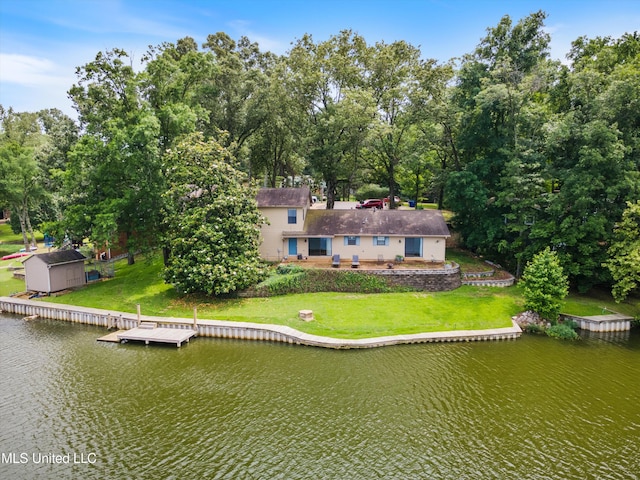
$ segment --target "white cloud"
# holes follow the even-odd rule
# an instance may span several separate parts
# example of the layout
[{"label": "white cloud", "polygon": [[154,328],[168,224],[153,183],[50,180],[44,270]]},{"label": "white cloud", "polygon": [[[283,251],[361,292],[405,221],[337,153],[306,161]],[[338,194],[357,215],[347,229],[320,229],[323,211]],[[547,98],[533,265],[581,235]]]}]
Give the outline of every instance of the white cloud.
[{"label": "white cloud", "polygon": [[70,85],[70,76],[61,75],[59,67],[49,59],[25,55],[15,54],[0,53],[0,82],[34,86],[50,85]]},{"label": "white cloud", "polygon": [[277,54],[284,54],[288,46],[281,41],[267,36],[258,34],[250,28],[251,22],[242,20],[235,20],[226,23],[236,31],[238,36],[245,36],[253,42],[257,42],[262,52],[270,51]]}]

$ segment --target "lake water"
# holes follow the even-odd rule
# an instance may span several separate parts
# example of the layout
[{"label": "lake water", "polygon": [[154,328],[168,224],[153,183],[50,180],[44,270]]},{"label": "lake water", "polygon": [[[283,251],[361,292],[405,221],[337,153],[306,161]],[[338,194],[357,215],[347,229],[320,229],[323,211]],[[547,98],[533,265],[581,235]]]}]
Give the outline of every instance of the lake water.
[{"label": "lake water", "polygon": [[435,478],[458,479],[638,479],[640,463],[640,336],[636,333],[590,337],[574,343],[527,335],[516,341],[413,345],[366,350],[337,351],[264,342],[249,342],[198,338],[183,347],[108,344],[95,341],[105,329],[46,320],[27,321],[7,315],[0,317],[0,479],[206,478],[315,479],[408,479]]}]

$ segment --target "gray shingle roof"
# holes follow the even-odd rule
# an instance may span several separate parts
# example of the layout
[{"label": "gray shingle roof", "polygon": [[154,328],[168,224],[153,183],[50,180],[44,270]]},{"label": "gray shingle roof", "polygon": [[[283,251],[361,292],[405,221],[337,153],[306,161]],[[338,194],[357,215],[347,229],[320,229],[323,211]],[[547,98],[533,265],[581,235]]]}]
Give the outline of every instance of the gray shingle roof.
[{"label": "gray shingle roof", "polygon": [[298,188],[261,188],[256,196],[258,207],[301,207],[310,203],[310,189],[307,187],[302,187]]},{"label": "gray shingle roof", "polygon": [[449,230],[440,211],[436,210],[377,210],[308,210],[304,228],[306,234],[310,236],[357,235],[411,236],[421,237],[434,236],[450,236]]},{"label": "gray shingle roof", "polygon": [[83,255],[75,250],[65,250],[49,253],[37,254],[30,257],[25,261],[28,261],[34,258],[37,258],[43,262],[48,265],[53,265],[72,262],[77,261],[82,261],[86,259]]}]

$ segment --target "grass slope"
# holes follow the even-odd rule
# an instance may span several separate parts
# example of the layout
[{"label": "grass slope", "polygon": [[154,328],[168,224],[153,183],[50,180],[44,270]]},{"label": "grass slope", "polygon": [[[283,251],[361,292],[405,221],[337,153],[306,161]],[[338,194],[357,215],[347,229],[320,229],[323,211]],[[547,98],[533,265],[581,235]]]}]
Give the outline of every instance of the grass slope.
[{"label": "grass slope", "polygon": [[[0,260],[0,296],[6,296],[26,290],[24,281],[13,278],[13,271],[8,268],[13,267],[22,267],[20,260]],[[9,223],[4,222],[0,224],[0,258],[17,252],[24,247],[21,234],[14,234]],[[36,232],[36,240],[40,242],[43,238],[42,233]]]},{"label": "grass slope", "polygon": [[[46,301],[135,313],[137,304],[141,304],[143,314],[192,318],[194,306],[198,308],[198,318],[288,325],[304,332],[341,338],[357,338],[425,332],[497,328],[511,326],[510,317],[523,310],[523,300],[519,286],[504,289],[464,286],[453,291],[433,293],[421,292],[372,294],[322,293],[290,295],[266,298],[226,299],[203,297],[179,297],[171,286],[162,281],[162,262],[158,256],[149,260],[141,259],[133,266],[128,266],[125,260],[116,263],[116,278],[94,284],[60,297],[51,297]],[[640,317],[640,306],[637,299],[616,305],[607,292],[592,293],[588,296],[573,294],[568,297],[562,312],[583,315],[595,315],[603,313],[604,308]],[[10,278],[10,272],[0,267],[0,294],[4,295],[24,289],[24,283]],[[298,320],[298,310],[313,309],[315,318],[311,323]]]},{"label": "grass slope", "polygon": [[[197,305],[199,318],[289,325],[305,332],[342,338],[353,338],[437,331],[497,328],[511,325],[510,317],[521,310],[520,299],[516,289],[496,291],[472,287],[464,287],[451,292],[433,293],[419,292],[383,294],[353,294],[323,293],[292,295],[267,298],[235,299],[216,299],[197,297],[179,298],[172,287],[163,283],[161,277],[161,260],[157,257],[149,261],[142,260],[130,267],[123,261],[116,265],[116,278],[95,284],[60,297],[47,299],[54,302],[131,312],[135,312],[138,302],[144,314],[190,318],[193,313],[193,307]],[[306,323],[298,320],[298,310],[309,309],[314,311],[315,321]]]}]

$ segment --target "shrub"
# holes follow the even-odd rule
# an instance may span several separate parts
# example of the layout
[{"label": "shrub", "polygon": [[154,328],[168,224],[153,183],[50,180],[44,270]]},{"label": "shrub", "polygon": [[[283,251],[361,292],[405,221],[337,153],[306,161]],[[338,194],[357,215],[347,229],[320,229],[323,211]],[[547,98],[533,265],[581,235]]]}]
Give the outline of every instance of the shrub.
[{"label": "shrub", "polygon": [[545,330],[543,326],[536,324],[528,324],[524,327],[524,331],[527,333],[537,334],[544,333]]},{"label": "shrub", "polygon": [[577,333],[570,325],[564,324],[557,324],[547,328],[546,332],[549,337],[556,338],[564,340],[575,340],[579,338]]},{"label": "shrub", "polygon": [[304,271],[304,270],[301,266],[294,264],[280,264],[276,269],[276,273],[280,275],[286,275],[296,273],[300,273]]},{"label": "shrub", "polygon": [[526,266],[523,277],[524,287],[525,309],[535,311],[543,318],[553,323],[557,321],[562,302],[568,292],[568,281],[556,253],[547,248],[536,255]]},{"label": "shrub", "polygon": [[381,199],[387,197],[389,193],[389,189],[375,184],[369,184],[361,186],[356,192],[355,195],[356,200],[361,201],[372,198],[377,199]]},{"label": "shrub", "polygon": [[268,296],[301,293],[330,292],[375,293],[383,293],[407,291],[411,288],[390,285],[385,278],[374,275],[349,271],[324,270],[320,269],[304,269],[296,265],[286,265],[281,271],[279,266],[271,277],[259,284],[250,293],[257,296]]},{"label": "shrub", "polygon": [[271,277],[268,281],[264,282],[262,285],[268,289],[269,295],[283,295],[300,290],[301,286],[306,275],[304,271],[297,273],[293,273],[285,275],[279,275]]}]

